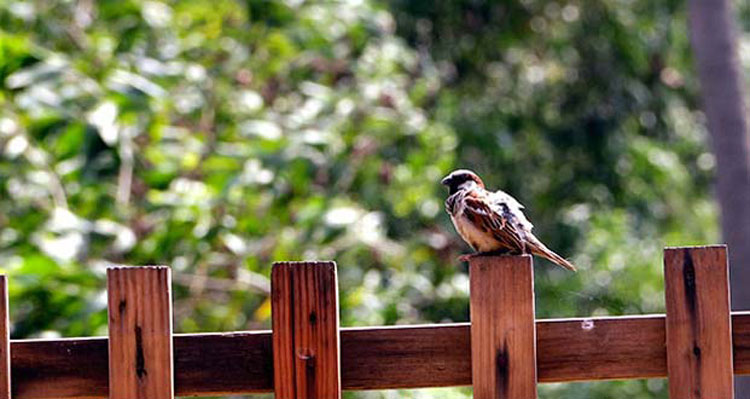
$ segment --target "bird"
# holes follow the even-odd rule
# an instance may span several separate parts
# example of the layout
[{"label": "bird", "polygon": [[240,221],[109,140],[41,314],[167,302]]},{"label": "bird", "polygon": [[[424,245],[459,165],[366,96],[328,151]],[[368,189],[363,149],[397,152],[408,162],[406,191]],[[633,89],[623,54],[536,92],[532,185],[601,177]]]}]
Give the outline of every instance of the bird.
[{"label": "bird", "polygon": [[510,195],[500,190],[494,192],[487,190],[481,178],[471,170],[459,169],[452,172],[441,180],[441,184],[448,186],[450,191],[445,203],[445,207],[456,230],[463,240],[473,248],[477,253],[460,256],[460,261],[467,261],[476,255],[506,254],[510,255],[531,254],[545,258],[566,269],[576,272],[576,267],[570,262],[548,248],[532,232],[533,226],[523,213],[524,206]]}]

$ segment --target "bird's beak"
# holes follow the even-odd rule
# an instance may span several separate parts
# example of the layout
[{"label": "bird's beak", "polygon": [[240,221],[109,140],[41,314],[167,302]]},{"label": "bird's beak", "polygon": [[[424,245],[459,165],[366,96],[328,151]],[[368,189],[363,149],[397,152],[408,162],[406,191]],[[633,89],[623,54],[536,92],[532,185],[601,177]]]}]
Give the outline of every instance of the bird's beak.
[{"label": "bird's beak", "polygon": [[441,184],[444,185],[449,185],[450,183],[450,176],[447,176],[441,180]]}]

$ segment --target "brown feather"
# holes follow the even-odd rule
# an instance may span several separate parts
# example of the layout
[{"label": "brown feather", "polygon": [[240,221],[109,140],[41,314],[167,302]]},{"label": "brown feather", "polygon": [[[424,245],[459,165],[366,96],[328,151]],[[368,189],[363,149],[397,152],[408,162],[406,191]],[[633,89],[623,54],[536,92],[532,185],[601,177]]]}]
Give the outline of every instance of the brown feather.
[{"label": "brown feather", "polygon": [[529,233],[527,236],[527,244],[529,249],[532,254],[540,256],[547,259],[556,264],[562,267],[572,271],[577,271],[576,267],[571,263],[545,246],[540,240],[536,238],[533,234]]},{"label": "brown feather", "polygon": [[520,254],[528,253],[543,257],[560,266],[572,271],[577,271],[574,265],[548,248],[531,233],[532,226],[522,213],[523,206],[510,196],[500,191],[494,193],[487,191],[478,176],[472,173],[468,174],[464,171],[456,171],[443,181],[452,184],[450,178],[459,172],[463,173],[464,181],[468,178],[473,181],[478,183],[472,187],[468,186],[454,191],[457,187],[451,186],[452,194],[445,201],[446,210],[451,216],[452,221],[462,239],[466,242],[475,250],[481,253],[497,253]]},{"label": "brown feather", "polygon": [[464,202],[464,212],[469,220],[479,229],[487,232],[502,244],[502,248],[508,252],[517,254],[524,253],[524,236],[514,224],[505,215],[495,212],[488,204],[488,199],[485,191],[474,190],[467,193]]}]

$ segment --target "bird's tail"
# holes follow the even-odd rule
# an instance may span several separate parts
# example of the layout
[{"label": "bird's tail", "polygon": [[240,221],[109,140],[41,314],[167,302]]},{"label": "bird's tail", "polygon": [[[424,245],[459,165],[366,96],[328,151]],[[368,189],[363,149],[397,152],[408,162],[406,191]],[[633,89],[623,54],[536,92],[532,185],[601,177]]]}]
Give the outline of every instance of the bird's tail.
[{"label": "bird's tail", "polygon": [[560,266],[571,271],[576,272],[577,270],[573,264],[548,248],[538,239],[532,234],[528,234],[526,238],[526,243],[531,253],[535,255],[543,257]]}]

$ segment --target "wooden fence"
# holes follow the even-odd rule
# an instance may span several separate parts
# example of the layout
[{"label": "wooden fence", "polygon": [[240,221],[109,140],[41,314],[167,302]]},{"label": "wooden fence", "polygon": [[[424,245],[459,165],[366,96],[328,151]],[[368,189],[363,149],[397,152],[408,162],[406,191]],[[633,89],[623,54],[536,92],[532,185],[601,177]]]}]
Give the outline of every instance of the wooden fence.
[{"label": "wooden fence", "polygon": [[275,264],[272,273],[272,307],[273,331],[204,334],[172,334],[170,271],[167,267],[115,267],[108,271],[109,337],[44,340],[8,340],[7,281],[0,277],[0,398],[18,398],[96,398],[159,399],[180,396],[212,396],[275,392],[278,399],[339,398],[343,390],[437,387],[473,385],[475,398],[534,399],[537,382],[555,382],[668,377],[672,399],[732,399],[732,379],[734,374],[750,374],[750,313],[730,312],[726,247],[717,246],[694,248],[670,248],[664,252],[666,315],[544,320],[534,320],[533,270],[531,257],[476,257],[470,261],[471,323],[339,329],[336,267],[333,262],[285,262]]}]

